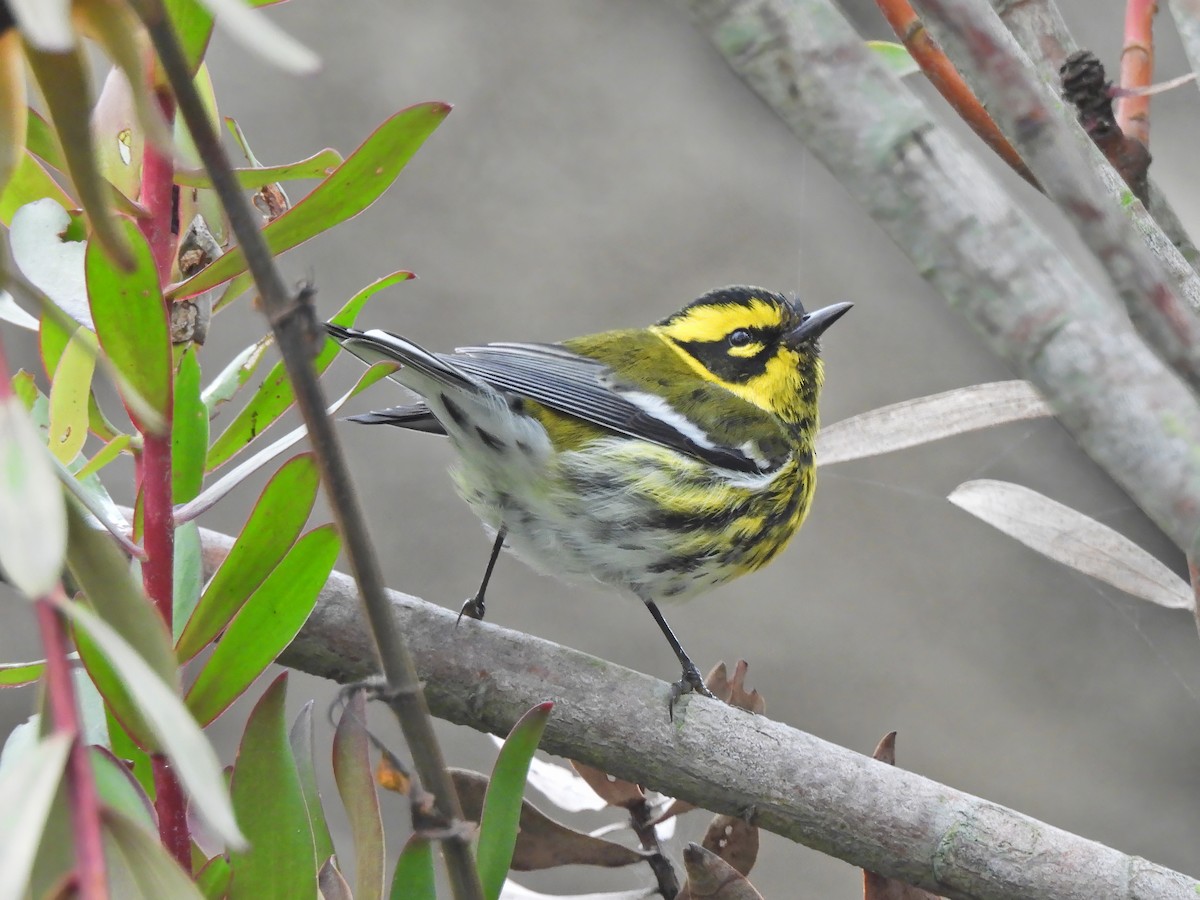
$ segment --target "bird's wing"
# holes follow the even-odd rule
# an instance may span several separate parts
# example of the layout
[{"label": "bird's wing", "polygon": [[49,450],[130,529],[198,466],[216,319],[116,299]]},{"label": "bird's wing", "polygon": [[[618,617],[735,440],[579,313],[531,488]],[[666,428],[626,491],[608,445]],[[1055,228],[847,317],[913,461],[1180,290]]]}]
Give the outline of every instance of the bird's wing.
[{"label": "bird's wing", "polygon": [[775,465],[715,441],[704,429],[671,407],[662,397],[621,384],[609,367],[591,358],[579,355],[558,344],[504,343],[462,348],[452,354],[438,354],[438,358],[448,365],[499,390],[535,401],[550,409],[616,432],[662,445],[716,466],[734,471],[759,474],[769,471]]}]

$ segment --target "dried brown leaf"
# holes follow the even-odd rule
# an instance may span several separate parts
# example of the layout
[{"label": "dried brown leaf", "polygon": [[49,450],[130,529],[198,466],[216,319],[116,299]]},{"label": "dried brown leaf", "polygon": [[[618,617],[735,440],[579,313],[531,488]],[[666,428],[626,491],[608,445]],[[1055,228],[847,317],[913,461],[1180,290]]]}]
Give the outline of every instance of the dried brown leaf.
[{"label": "dried brown leaf", "polygon": [[645,801],[645,796],[641,787],[631,782],[616,778],[596,768],[571,760],[571,765],[578,774],[589,786],[594,791],[611,806],[631,809]]},{"label": "dried brown leaf", "polygon": [[895,765],[895,744],[897,732],[892,730],[881,739],[871,757],[878,761],[884,762],[890,765]]},{"label": "dried brown leaf", "polygon": [[714,853],[695,843],[690,843],[683,853],[684,865],[688,880],[675,900],[762,900],[762,896],[743,875],[727,862]]},{"label": "dried brown leaf", "polygon": [[716,854],[741,874],[748,875],[757,858],[759,846],[759,829],[742,818],[726,815],[716,815],[710,824],[701,844],[704,848]]},{"label": "dried brown leaf", "polygon": [[331,856],[322,866],[318,875],[318,886],[322,900],[353,900],[353,895],[350,887],[344,877],[334,864],[334,860]]},{"label": "dried brown leaf", "polygon": [[[566,865],[588,865],[606,867],[620,867],[642,862],[645,856],[638,851],[576,831],[551,819],[526,800],[522,804],[517,842],[511,865],[512,871],[531,871]],[[487,777],[477,772],[451,768],[451,773],[466,819],[479,822],[488,783]]]}]

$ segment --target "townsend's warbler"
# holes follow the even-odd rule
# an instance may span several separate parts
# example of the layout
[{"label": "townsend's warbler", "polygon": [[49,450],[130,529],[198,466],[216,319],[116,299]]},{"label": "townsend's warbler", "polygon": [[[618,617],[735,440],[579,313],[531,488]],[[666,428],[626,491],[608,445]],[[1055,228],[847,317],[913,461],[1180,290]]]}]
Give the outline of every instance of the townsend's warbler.
[{"label": "townsend's warbler", "polygon": [[843,302],[809,313],[781,295],[753,287],[729,287],[710,292],[650,328],[605,332],[552,344],[498,343],[437,355],[385,330],[359,331],[329,324],[326,329],[350,352],[369,363],[385,360],[404,364],[392,377],[418,394],[423,400],[351,418],[354,422],[391,425],[448,436],[460,459],[453,475],[461,495],[496,537],[479,593],[462,607],[465,614],[482,619],[486,585],[499,550],[505,545],[535,568],[571,580],[587,576],[633,593],[645,603],[683,666],[682,679],[673,685],[671,703],[688,690],[708,694],[701,677],[660,613],[657,601],[687,598],[767,564],[787,543],[810,509],[815,477],[813,450],[823,372],[817,338],[852,306]]}]

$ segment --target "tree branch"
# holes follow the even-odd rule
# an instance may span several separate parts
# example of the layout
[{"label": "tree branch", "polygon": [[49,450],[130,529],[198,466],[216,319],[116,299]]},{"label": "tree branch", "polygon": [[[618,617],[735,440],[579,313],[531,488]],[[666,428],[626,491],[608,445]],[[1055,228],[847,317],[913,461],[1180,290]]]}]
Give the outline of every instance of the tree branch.
[{"label": "tree branch", "polygon": [[[994,119],[1013,136],[1026,162],[1108,273],[1139,333],[1196,390],[1200,390],[1200,320],[1178,292],[1165,266],[1136,235],[1117,202],[1106,196],[1105,186],[1093,173],[1061,116],[1045,102],[1043,86],[1028,60],[1018,50],[1009,32],[984,0],[916,0],[930,23],[937,22],[949,52],[959,60],[965,75],[984,87]],[[1200,297],[1200,280],[1180,256],[1178,263],[1193,283],[1193,296]]]},{"label": "tree branch", "polygon": [[[1124,43],[1121,54],[1120,75],[1121,88],[1134,89],[1148,87],[1152,84],[1154,61],[1153,19],[1157,11],[1157,0],[1127,0],[1124,33]],[[1118,103],[1117,122],[1123,134],[1149,147],[1149,118],[1150,96],[1123,96]]]},{"label": "tree branch", "polygon": [[1079,273],[1050,236],[1019,208],[981,164],[941,127],[923,104],[875,60],[861,38],[829,0],[689,0],[685,4],[733,68],[758,93],[910,257],[921,274],[965,317],[1019,376],[1033,382],[1080,445],[1180,547],[1189,549],[1200,522],[1200,413],[1190,392],[1139,339],[1124,316]]},{"label": "tree branch", "polygon": [[[1074,900],[1102,897],[1118,900],[1194,900],[1200,881],[1069,833],[1006,808],[829,743],[778,722],[691,694],[680,704],[673,725],[664,713],[669,684],[574,650],[487,623],[466,620],[456,629],[454,612],[390,590],[391,605],[409,640],[431,709],[440,718],[503,735],[527,708],[549,698],[556,702],[541,747],[719,813],[747,816],[757,825],[858,866],[926,888],[948,898]],[[334,571],[306,625],[279,661],[284,665],[344,683],[360,680],[377,672],[371,639],[360,615],[353,580]],[[211,571],[232,545],[232,537],[201,529],[206,568]]]}]

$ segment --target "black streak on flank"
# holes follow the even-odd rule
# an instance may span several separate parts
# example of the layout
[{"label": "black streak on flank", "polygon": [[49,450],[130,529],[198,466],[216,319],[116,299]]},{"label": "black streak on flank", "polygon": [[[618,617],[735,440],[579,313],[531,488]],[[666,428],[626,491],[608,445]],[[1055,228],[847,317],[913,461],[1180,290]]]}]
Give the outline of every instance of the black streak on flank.
[{"label": "black streak on flank", "polygon": [[451,419],[460,429],[466,429],[469,423],[462,409],[455,403],[444,393],[440,395],[440,399]]},{"label": "black streak on flank", "polygon": [[482,442],[491,449],[497,451],[503,451],[507,449],[505,443],[494,435],[478,426],[475,426],[475,431]]}]

